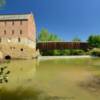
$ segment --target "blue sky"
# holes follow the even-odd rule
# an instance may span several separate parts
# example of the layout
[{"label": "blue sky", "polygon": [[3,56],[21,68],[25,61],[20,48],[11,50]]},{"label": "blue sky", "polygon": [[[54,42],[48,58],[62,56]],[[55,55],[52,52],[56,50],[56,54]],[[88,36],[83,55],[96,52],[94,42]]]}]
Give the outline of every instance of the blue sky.
[{"label": "blue sky", "polygon": [[69,41],[72,40],[73,37],[77,37],[81,38],[82,41],[86,41],[88,36],[92,34],[99,34],[100,36],[100,0],[6,0],[6,5],[0,10],[0,14],[9,13],[22,13],[33,12],[33,15],[34,13],[37,29],[37,34],[43,28],[45,28],[52,33],[54,33],[56,34],[65,41]]}]

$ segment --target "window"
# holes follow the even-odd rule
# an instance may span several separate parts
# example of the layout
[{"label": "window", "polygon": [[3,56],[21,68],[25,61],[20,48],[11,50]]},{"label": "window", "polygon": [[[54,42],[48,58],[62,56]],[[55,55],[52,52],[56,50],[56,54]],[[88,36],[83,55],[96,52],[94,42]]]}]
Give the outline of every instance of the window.
[{"label": "window", "polygon": [[14,30],[12,30],[12,36],[14,34]]},{"label": "window", "polygon": [[22,30],[20,30],[20,36],[22,34]]},{"label": "window", "polygon": [[2,41],[0,37],[0,43]]},{"label": "window", "polygon": [[22,48],[19,50],[23,51],[23,48]]},{"label": "window", "polygon": [[6,35],[6,30],[4,30],[4,34]]},{"label": "window", "polygon": [[12,48],[15,49],[15,47]]},{"label": "window", "polygon": [[14,21],[12,21],[12,25],[14,25]]},{"label": "window", "polygon": [[18,38],[18,42],[22,41],[20,40],[22,39]]},{"label": "window", "polygon": [[4,23],[6,27],[7,22],[5,21]]},{"label": "window", "polygon": [[22,19],[20,22],[20,25],[22,25]]}]

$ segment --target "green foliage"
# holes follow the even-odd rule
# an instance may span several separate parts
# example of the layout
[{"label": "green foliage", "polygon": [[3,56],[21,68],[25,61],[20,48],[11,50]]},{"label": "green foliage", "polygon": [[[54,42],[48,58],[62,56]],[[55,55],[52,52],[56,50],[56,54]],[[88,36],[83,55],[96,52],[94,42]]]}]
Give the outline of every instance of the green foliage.
[{"label": "green foliage", "polygon": [[96,48],[95,48],[90,51],[90,55],[95,56],[96,56],[100,57],[100,49]]},{"label": "green foliage", "polygon": [[85,51],[83,50],[78,49],[74,50],[75,49],[71,50],[71,55],[84,55],[85,53]]},{"label": "green foliage", "polygon": [[60,50],[53,50],[53,55],[58,56],[60,55]]},{"label": "green foliage", "polygon": [[7,84],[8,80],[8,74],[11,72],[9,71],[4,69],[7,69],[7,66],[1,67],[0,65],[0,84],[4,83],[5,81]]},{"label": "green foliage", "polygon": [[60,41],[60,40],[57,35],[53,34],[49,34],[48,42],[49,41]]},{"label": "green foliage", "polygon": [[84,55],[85,53],[85,51],[84,50],[76,49],[71,50],[73,49],[66,49],[64,50],[53,50],[41,51],[40,54],[44,56],[59,56],[63,55],[61,56],[74,55]]},{"label": "green foliage", "polygon": [[41,41],[48,41],[48,31],[44,29],[42,29],[39,35],[38,40]]},{"label": "green foliage", "polygon": [[49,50],[45,51],[41,51],[40,54],[44,56],[55,56],[60,55],[60,54],[59,50]]},{"label": "green foliage", "polygon": [[6,2],[5,0],[0,0],[0,7],[4,6]]},{"label": "green foliage", "polygon": [[88,40],[87,40],[90,46],[97,48],[100,48],[100,35],[93,35],[89,36]]},{"label": "green foliage", "polygon": [[60,55],[70,55],[70,53],[71,53],[69,49],[64,49],[66,50],[60,50]]},{"label": "green foliage", "polygon": [[42,29],[39,35],[38,40],[39,41],[46,41],[44,42],[49,41],[60,41],[60,38],[56,35],[48,32],[48,30],[44,29]]},{"label": "green foliage", "polygon": [[74,37],[72,40],[72,42],[81,42],[81,39],[78,37]]}]

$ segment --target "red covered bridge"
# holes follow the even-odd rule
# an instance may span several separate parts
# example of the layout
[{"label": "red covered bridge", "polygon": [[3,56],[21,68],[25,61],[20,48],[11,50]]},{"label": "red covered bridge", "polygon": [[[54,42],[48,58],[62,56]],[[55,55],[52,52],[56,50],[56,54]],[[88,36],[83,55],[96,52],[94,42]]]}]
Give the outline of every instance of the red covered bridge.
[{"label": "red covered bridge", "polygon": [[54,50],[57,49],[55,50],[59,49],[57,50],[70,49],[80,49],[87,50],[89,48],[89,44],[86,42],[38,42],[37,45],[37,49],[42,50]]}]

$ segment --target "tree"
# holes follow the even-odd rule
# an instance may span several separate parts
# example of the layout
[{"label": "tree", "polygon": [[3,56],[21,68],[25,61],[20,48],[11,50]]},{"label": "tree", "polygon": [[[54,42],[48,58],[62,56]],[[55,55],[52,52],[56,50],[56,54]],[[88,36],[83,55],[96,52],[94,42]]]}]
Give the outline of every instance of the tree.
[{"label": "tree", "polygon": [[39,35],[38,40],[39,41],[48,41],[49,35],[49,34],[48,30],[44,29],[42,29]]},{"label": "tree", "polygon": [[81,42],[81,39],[78,37],[74,37],[72,40],[72,42]]},{"label": "tree", "polygon": [[61,40],[57,35],[53,34],[49,34],[49,38],[48,41],[61,41]]},{"label": "tree", "polygon": [[48,30],[44,29],[43,28],[39,34],[38,41],[60,41],[60,38],[56,35],[52,33],[49,33]]},{"label": "tree", "polygon": [[90,46],[98,48],[100,48],[100,35],[93,35],[89,36],[88,40],[87,40]]},{"label": "tree", "polygon": [[6,2],[5,0],[0,0],[0,7],[4,6]]}]

